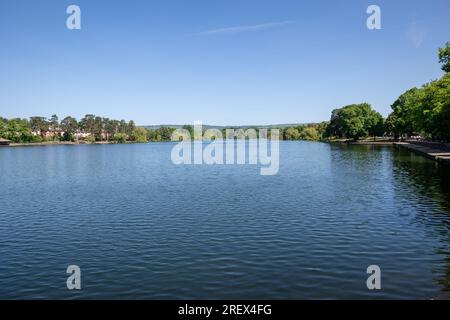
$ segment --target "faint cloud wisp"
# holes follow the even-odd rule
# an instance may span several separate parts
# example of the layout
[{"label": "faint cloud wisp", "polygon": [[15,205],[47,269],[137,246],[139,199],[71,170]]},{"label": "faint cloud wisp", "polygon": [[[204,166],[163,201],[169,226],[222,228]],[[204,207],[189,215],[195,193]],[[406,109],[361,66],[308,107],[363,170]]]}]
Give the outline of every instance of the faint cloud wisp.
[{"label": "faint cloud wisp", "polygon": [[295,23],[294,21],[282,21],[280,22],[272,22],[254,25],[238,26],[215,29],[214,29],[198,33],[196,34],[199,35],[204,35],[225,34],[232,34],[244,32],[248,32],[265,30],[284,26],[289,25]]}]

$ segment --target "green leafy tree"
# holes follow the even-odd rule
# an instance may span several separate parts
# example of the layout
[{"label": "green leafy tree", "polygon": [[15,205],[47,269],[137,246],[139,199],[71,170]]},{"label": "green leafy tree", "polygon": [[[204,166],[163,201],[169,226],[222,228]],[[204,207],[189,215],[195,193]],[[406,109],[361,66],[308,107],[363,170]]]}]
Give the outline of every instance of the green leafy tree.
[{"label": "green leafy tree", "polygon": [[79,125],[82,130],[87,133],[89,133],[93,135],[95,132],[95,115],[89,114],[87,114],[80,120]]},{"label": "green leafy tree", "polygon": [[124,120],[120,120],[119,124],[118,125],[118,133],[122,133],[127,134],[128,130],[128,125],[126,121]]},{"label": "green leafy tree", "polygon": [[404,136],[410,136],[416,131],[418,131],[421,125],[419,124],[421,116],[418,111],[418,106],[420,93],[420,89],[412,88],[401,95],[391,106],[393,111],[386,120],[386,130],[388,134],[397,138]]},{"label": "green leafy tree", "polygon": [[396,114],[392,113],[386,118],[385,122],[385,126],[387,135],[394,137],[396,139],[398,139],[401,135],[401,133],[397,124],[399,120]]},{"label": "green leafy tree", "polygon": [[318,132],[316,128],[312,126],[308,127],[306,127],[300,134],[300,139],[310,141],[316,141],[320,139],[319,133]]},{"label": "green leafy tree", "polygon": [[29,125],[32,131],[37,133],[39,132],[41,137],[44,138],[49,130],[49,123],[45,117],[34,116],[36,117],[31,117],[30,120]]},{"label": "green leafy tree", "polygon": [[[181,128],[187,130],[189,133],[192,140],[194,137],[194,130],[193,126],[189,125],[185,125]],[[226,135],[226,129],[223,129],[222,132],[223,137],[227,136]]]},{"label": "green leafy tree", "polygon": [[114,136],[114,140],[119,143],[126,143],[127,139],[127,135],[124,133],[116,133]]},{"label": "green leafy tree", "polygon": [[372,110],[367,123],[368,127],[368,131],[369,135],[373,137],[374,141],[377,136],[379,137],[384,135],[385,131],[385,125],[384,120],[381,114],[373,110]]},{"label": "green leafy tree", "polygon": [[103,122],[102,120],[103,126],[103,130],[106,136],[106,139],[109,140],[113,139],[115,134],[119,132],[120,122],[120,121],[112,119],[107,118],[103,118]]},{"label": "green leafy tree", "polygon": [[136,126],[133,120],[130,120],[128,123],[127,128],[126,126],[126,131],[125,133],[129,136],[131,136],[136,127]]},{"label": "green leafy tree", "polygon": [[150,129],[149,131],[148,129],[148,133],[147,137],[149,141],[157,142],[161,141],[161,137],[160,136],[158,133],[158,131],[154,129]]},{"label": "green leafy tree", "polygon": [[36,141],[31,131],[28,121],[24,119],[15,118],[8,121],[7,124],[5,132],[2,135],[7,139],[12,141],[16,143],[21,143],[32,142]]},{"label": "green leafy tree", "polygon": [[427,84],[421,89],[415,113],[416,115],[415,119],[417,123],[417,127],[423,132],[430,135],[432,139],[439,140],[450,141],[450,73],[447,73],[440,79]]},{"label": "green leafy tree", "polygon": [[370,104],[366,103],[361,103],[347,106],[343,108],[337,112],[339,119],[339,124],[341,127],[340,129],[345,137],[357,140],[361,138],[369,135],[370,131],[374,129],[375,123],[374,119],[378,118],[377,117],[372,109]]},{"label": "green leafy tree", "polygon": [[77,120],[75,118],[68,116],[61,121],[61,128],[64,132],[63,140],[68,141],[73,141],[74,139],[74,135],[77,131],[79,127]]},{"label": "green leafy tree", "polygon": [[97,115],[94,119],[94,129],[93,134],[97,142],[98,141],[102,141],[103,139],[103,118],[98,116]]},{"label": "green leafy tree", "polygon": [[442,70],[446,72],[446,73],[450,72],[450,42],[447,42],[444,48],[440,48],[439,51],[439,61],[442,65]]},{"label": "green leafy tree", "polygon": [[338,109],[334,109],[332,112],[330,121],[326,130],[326,134],[329,138],[330,137],[342,138],[344,134],[343,125],[341,117],[342,108]]},{"label": "green leafy tree", "polygon": [[298,140],[300,139],[300,135],[299,131],[295,128],[288,128],[285,133],[285,139],[288,140]]},{"label": "green leafy tree", "polygon": [[95,136],[91,134],[91,135],[88,136],[85,140],[86,142],[91,143],[92,143],[92,144],[96,142],[96,140]]},{"label": "green leafy tree", "polygon": [[49,120],[49,124],[50,128],[53,132],[57,131],[59,128],[59,119],[57,115],[55,114],[53,114]]},{"label": "green leafy tree", "polygon": [[0,117],[0,138],[5,138],[8,126],[8,120],[4,118]]},{"label": "green leafy tree", "polygon": [[174,128],[164,127],[160,127],[162,128],[158,129],[159,133],[160,138],[161,136],[161,141],[171,141],[171,137],[174,130],[175,130]]},{"label": "green leafy tree", "polygon": [[[285,135],[286,131],[285,128],[274,128],[279,130],[279,140],[285,140]],[[270,129],[269,132],[270,138],[272,137]]]},{"label": "green leafy tree", "polygon": [[147,142],[147,138],[148,134],[147,129],[146,129],[142,127],[137,127],[136,129],[135,127],[131,134],[131,139],[132,141],[142,143]]},{"label": "green leafy tree", "polygon": [[315,126],[315,128],[317,131],[319,138],[318,138],[319,140],[324,139],[327,135],[327,129],[329,125],[329,121],[323,121]]}]

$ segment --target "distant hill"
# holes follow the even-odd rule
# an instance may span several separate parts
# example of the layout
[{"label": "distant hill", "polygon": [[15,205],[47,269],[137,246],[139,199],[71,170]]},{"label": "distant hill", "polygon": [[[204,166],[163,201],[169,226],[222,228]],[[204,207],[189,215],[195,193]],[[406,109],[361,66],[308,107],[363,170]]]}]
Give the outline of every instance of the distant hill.
[{"label": "distant hill", "polygon": [[[284,124],[262,125],[251,125],[231,126],[233,125],[227,126],[218,126],[203,124],[203,128],[208,129],[219,129],[234,128],[238,129],[251,128],[284,128],[295,127],[303,125],[308,125],[308,123],[295,123],[291,124]],[[183,127],[183,125],[172,125],[166,124],[168,125],[148,125],[140,126],[150,130],[160,129],[162,127],[166,127],[178,129]]]}]

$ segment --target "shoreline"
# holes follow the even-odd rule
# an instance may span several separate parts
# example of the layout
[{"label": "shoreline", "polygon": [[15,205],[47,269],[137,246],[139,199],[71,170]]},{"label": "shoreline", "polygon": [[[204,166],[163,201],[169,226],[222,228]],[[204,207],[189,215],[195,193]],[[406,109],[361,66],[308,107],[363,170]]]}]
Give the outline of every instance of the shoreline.
[{"label": "shoreline", "polygon": [[[99,145],[122,144],[136,144],[149,143],[172,142],[170,141],[157,141],[137,142],[129,141],[121,143],[114,141],[107,141],[89,142],[81,141],[77,142],[63,141],[48,141],[46,142],[40,142],[18,143],[12,143],[5,145],[0,146],[1,147],[11,147],[34,146],[58,146],[71,145],[75,146],[80,145]],[[360,141],[336,140],[281,140],[284,141],[295,141],[314,142],[331,143],[335,143],[355,145],[369,145],[392,146],[395,142],[379,141]]]},{"label": "shoreline", "polygon": [[397,142],[393,144],[399,148],[403,148],[415,153],[423,156],[427,158],[446,165],[450,165],[450,151],[443,150],[417,144],[405,142]]},{"label": "shoreline", "polygon": [[430,144],[423,143],[422,145],[412,142],[390,141],[370,141],[366,140],[360,141],[351,141],[343,139],[337,140],[329,140],[325,142],[331,143],[335,143],[353,145],[362,145],[383,146],[387,146],[406,149],[407,150],[442,164],[446,165],[450,165],[450,150],[439,148]]},{"label": "shoreline", "polygon": [[50,142],[43,142],[21,143],[12,143],[8,145],[0,146],[3,147],[19,147],[46,146],[68,146],[89,145],[102,145],[121,144],[132,144],[141,143],[139,142],[130,142],[120,143],[113,141],[102,141],[90,143],[86,142],[76,142],[52,141]]},{"label": "shoreline", "polygon": [[351,145],[364,145],[385,146],[394,146],[395,142],[396,141],[390,140],[374,140],[376,141],[370,140],[364,140],[354,141],[347,139],[336,139],[332,140],[321,140],[324,142],[331,143],[335,143]]}]

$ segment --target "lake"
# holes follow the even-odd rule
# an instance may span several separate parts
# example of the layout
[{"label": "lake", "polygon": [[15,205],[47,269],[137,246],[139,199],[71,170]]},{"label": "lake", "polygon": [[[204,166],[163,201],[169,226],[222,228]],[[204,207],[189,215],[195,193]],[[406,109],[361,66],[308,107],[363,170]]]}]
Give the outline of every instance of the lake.
[{"label": "lake", "polygon": [[[445,296],[450,290],[450,170],[420,156],[391,147],[333,145],[313,142],[280,142],[280,169],[276,176],[260,176],[258,166],[246,165],[209,166],[176,166],[169,160],[173,143],[21,147],[0,147],[0,299],[274,299],[426,299]],[[68,265],[78,265],[81,269],[82,291],[69,291],[66,287]],[[369,291],[366,285],[368,265],[378,265],[381,269],[382,290]]]}]

